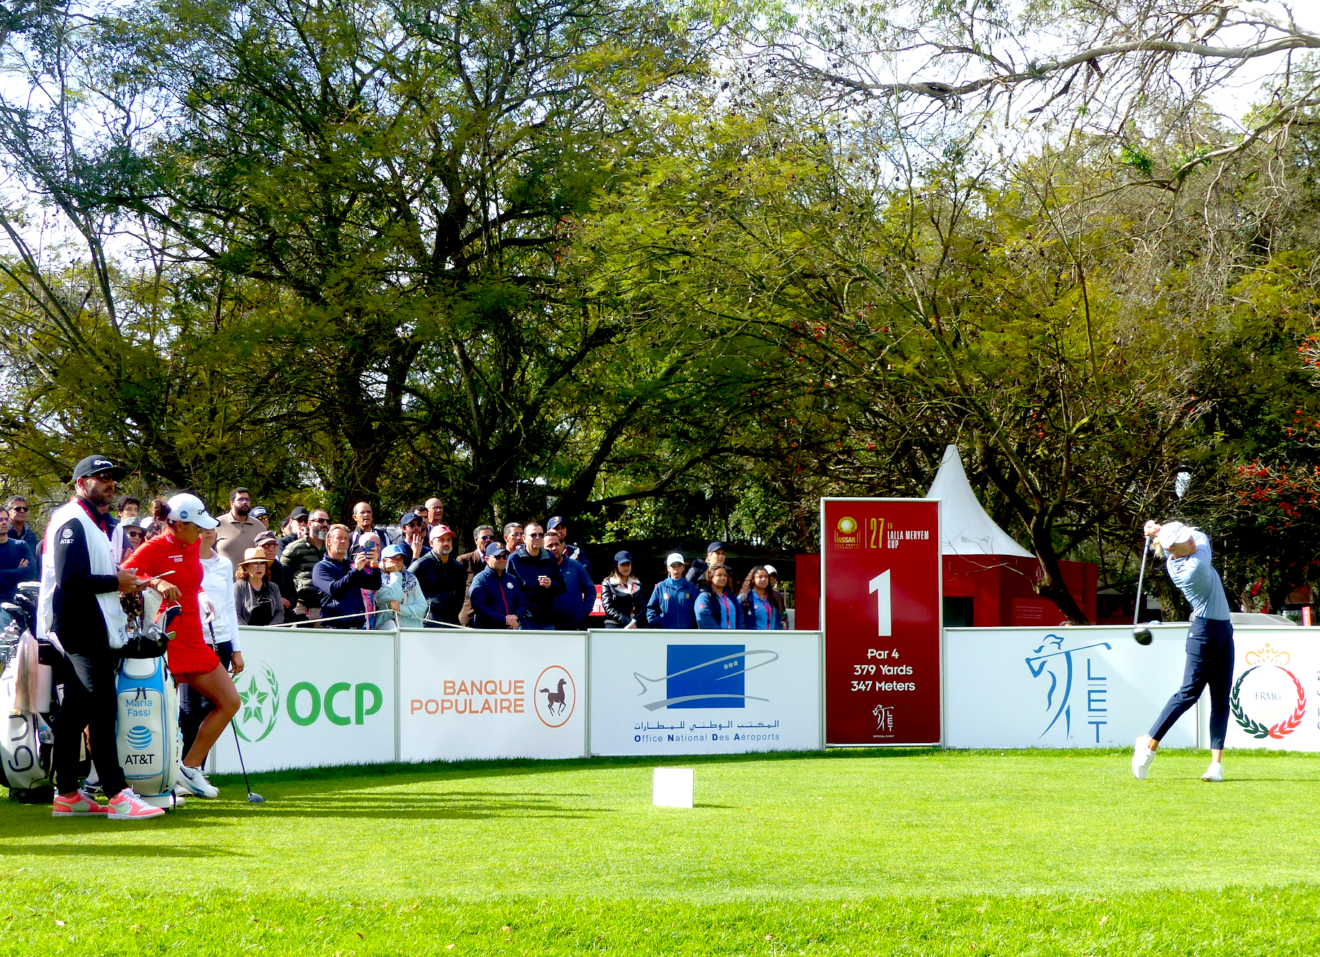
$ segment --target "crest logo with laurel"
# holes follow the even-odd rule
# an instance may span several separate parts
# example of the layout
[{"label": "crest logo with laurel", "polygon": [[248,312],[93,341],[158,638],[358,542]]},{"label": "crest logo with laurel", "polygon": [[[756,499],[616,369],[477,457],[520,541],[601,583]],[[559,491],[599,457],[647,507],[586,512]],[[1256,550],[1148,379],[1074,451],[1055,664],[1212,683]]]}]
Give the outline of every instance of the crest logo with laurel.
[{"label": "crest logo with laurel", "polygon": [[1245,660],[1250,667],[1239,676],[1232,689],[1230,707],[1235,720],[1246,733],[1257,739],[1282,739],[1300,726],[1305,715],[1307,700],[1303,686],[1295,674],[1285,667],[1290,663],[1290,655],[1266,643],[1263,647],[1246,653]]},{"label": "crest logo with laurel", "polygon": [[278,715],[280,703],[279,684],[274,672],[265,662],[256,662],[253,666],[245,670],[235,681],[241,704],[239,712],[235,718],[236,728],[240,738],[250,743],[259,742],[268,736],[274,728]]}]

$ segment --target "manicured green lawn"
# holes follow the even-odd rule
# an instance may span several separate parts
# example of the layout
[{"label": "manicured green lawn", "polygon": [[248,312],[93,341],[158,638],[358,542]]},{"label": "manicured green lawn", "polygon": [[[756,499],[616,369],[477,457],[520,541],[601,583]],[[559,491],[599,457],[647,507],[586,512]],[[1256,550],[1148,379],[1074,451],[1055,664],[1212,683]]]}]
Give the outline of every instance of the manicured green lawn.
[{"label": "manicured green lawn", "polygon": [[688,811],[650,806],[651,762],[611,761],[450,765],[259,776],[252,782],[269,803],[247,805],[239,778],[217,778],[222,800],[192,803],[160,822],[53,821],[47,808],[0,803],[0,953],[69,954],[562,954],[1320,954],[1320,755],[1229,754],[1224,785],[1201,783],[1205,754],[1162,753],[1146,782],[1132,780],[1121,752],[879,752],[668,762],[696,768],[696,808]]}]

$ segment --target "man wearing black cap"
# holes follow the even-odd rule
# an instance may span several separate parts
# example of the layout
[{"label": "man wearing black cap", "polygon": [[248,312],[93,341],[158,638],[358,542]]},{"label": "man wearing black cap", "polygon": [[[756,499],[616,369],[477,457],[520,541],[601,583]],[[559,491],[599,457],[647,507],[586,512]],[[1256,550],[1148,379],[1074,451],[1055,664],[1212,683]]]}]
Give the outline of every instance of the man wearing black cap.
[{"label": "man wearing black cap", "polygon": [[520,628],[527,613],[527,607],[520,584],[507,570],[509,551],[498,543],[489,543],[484,552],[487,568],[476,575],[473,580],[470,593],[475,627],[483,629],[516,630]]},{"label": "man wearing black cap", "polygon": [[725,549],[723,543],[716,541],[708,544],[706,557],[705,561],[694,558],[686,574],[687,580],[701,587],[703,585],[705,573],[709,567],[725,564]]},{"label": "man wearing black cap", "polygon": [[[109,508],[124,470],[99,454],[80,461],[74,471],[75,497],[55,512],[47,528],[38,616],[38,636],[58,639],[66,657],[64,696],[55,729],[55,775],[57,792],[52,813],[57,817],[103,815],[123,820],[161,816],[165,811],[145,804],[128,788],[119,762],[116,729],[118,707],[115,672],[117,658],[111,647],[112,635],[120,645],[125,637],[126,616],[119,604],[119,595],[136,593],[141,586],[134,572],[116,567],[111,550]],[[90,730],[91,757],[97,767],[102,787],[111,802],[102,808],[88,792],[79,790],[78,771],[83,729]]]},{"label": "man wearing black cap", "polygon": [[542,547],[544,538],[543,526],[533,521],[524,527],[524,542],[508,559],[508,572],[520,582],[527,605],[527,614],[523,621],[522,629],[541,630],[555,630],[555,599],[566,591],[566,586],[555,557]]},{"label": "man wearing black cap", "polygon": [[545,533],[556,532],[563,546],[563,556],[578,562],[590,577],[591,571],[591,565],[584,552],[578,545],[569,543],[568,539],[570,532],[565,519],[561,516],[554,516],[547,521]]},{"label": "man wearing black cap", "polygon": [[307,534],[309,513],[307,509],[300,505],[293,508],[281,529],[287,533],[277,539],[277,558],[282,557],[285,548],[301,538],[305,538]]}]

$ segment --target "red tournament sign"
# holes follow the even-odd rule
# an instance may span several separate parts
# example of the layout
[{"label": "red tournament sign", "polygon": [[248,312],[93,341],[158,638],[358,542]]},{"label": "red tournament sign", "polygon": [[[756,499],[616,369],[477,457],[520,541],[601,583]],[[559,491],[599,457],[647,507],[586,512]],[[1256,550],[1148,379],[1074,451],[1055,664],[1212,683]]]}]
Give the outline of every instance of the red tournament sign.
[{"label": "red tournament sign", "polygon": [[942,575],[938,500],[900,499],[822,498],[822,625],[825,647],[826,742],[832,745],[932,745],[942,743],[941,680]]}]

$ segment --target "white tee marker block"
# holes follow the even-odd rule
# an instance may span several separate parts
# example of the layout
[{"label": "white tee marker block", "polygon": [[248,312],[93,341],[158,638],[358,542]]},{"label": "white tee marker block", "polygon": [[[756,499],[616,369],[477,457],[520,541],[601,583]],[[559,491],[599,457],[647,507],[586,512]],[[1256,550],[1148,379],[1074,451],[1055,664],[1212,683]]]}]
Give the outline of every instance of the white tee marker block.
[{"label": "white tee marker block", "polygon": [[694,774],[693,769],[663,768],[655,768],[653,776],[653,805],[670,807],[693,808],[693,788]]}]

